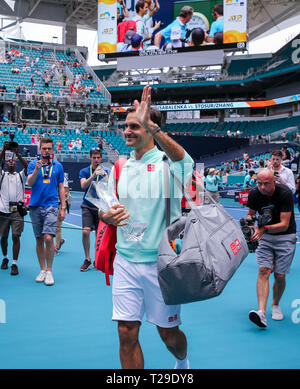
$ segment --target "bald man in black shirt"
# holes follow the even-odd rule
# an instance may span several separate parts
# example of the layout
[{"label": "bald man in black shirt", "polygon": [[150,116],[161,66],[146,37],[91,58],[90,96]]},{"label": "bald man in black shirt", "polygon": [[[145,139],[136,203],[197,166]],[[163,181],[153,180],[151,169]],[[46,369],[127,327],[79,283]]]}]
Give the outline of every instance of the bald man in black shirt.
[{"label": "bald man in black shirt", "polygon": [[259,271],[257,282],[258,311],[252,310],[249,314],[249,319],[261,328],[267,328],[267,321],[265,316],[267,301],[269,293],[269,276],[274,271],[273,297],[272,308],[272,320],[283,320],[283,315],[279,303],[285,288],[285,274],[289,272],[296,248],[297,235],[296,234],[296,226],[294,214],[294,201],[292,192],[286,185],[276,184],[274,175],[272,171],[268,169],[263,169],[257,176],[257,187],[250,191],[247,205],[249,209],[247,217],[249,219],[256,215],[257,212],[262,215],[267,206],[272,214],[272,218],[265,226],[259,227],[253,226],[255,232],[251,239],[260,241],[256,254]]}]

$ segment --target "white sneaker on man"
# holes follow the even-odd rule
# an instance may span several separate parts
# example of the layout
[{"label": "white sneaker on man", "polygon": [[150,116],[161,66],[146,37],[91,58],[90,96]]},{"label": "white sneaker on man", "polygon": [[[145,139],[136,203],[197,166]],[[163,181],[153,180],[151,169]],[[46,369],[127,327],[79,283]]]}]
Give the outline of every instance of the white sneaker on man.
[{"label": "white sneaker on man", "polygon": [[256,310],[251,310],[249,313],[249,319],[254,323],[261,328],[266,328],[267,326],[267,321],[265,315],[261,310],[255,311]]},{"label": "white sneaker on man", "polygon": [[45,281],[44,279],[44,281],[47,286],[50,286],[54,284],[54,280],[52,274],[52,272],[50,271],[46,271]]},{"label": "white sneaker on man", "polygon": [[38,282],[44,282],[46,275],[46,270],[41,270],[41,271],[37,277],[36,277],[35,281]]},{"label": "white sneaker on man", "polygon": [[273,305],[272,308],[272,319],[275,320],[283,320],[283,314],[280,307],[277,305]]}]

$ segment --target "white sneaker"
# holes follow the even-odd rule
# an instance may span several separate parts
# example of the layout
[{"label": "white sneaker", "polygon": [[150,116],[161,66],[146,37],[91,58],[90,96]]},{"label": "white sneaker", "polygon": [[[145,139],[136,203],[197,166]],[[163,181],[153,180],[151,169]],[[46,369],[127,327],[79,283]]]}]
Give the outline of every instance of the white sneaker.
[{"label": "white sneaker", "polygon": [[45,281],[44,279],[44,281],[47,286],[50,286],[54,284],[54,280],[52,274],[52,272],[50,271],[46,271]]},{"label": "white sneaker", "polygon": [[272,319],[275,320],[283,320],[283,314],[280,307],[277,305],[273,305],[272,308]]},{"label": "white sneaker", "polygon": [[190,366],[188,358],[187,360],[185,360],[182,364],[181,360],[180,362],[176,361],[176,363],[174,369],[190,369]]},{"label": "white sneaker", "polygon": [[38,282],[44,282],[46,276],[46,272],[45,270],[41,270],[41,271],[37,277],[36,277],[35,281]]},{"label": "white sneaker", "polygon": [[255,311],[256,310],[251,310],[249,313],[249,319],[258,326],[262,328],[266,328],[267,326],[267,321],[264,314],[261,310]]}]

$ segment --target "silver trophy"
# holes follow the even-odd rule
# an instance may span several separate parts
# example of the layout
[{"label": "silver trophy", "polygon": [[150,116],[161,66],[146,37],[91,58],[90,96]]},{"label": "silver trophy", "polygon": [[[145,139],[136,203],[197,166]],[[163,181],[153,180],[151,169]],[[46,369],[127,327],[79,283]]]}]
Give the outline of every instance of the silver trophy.
[{"label": "silver trophy", "polygon": [[[85,199],[97,207],[100,211],[107,212],[113,205],[120,204],[116,196],[113,192],[108,189],[108,176],[99,181],[92,181],[92,182],[86,194]],[[145,231],[147,227],[147,224],[134,220],[130,217],[123,221],[129,224],[118,228],[121,228],[124,234],[126,240],[131,241],[139,241],[143,238]]]}]

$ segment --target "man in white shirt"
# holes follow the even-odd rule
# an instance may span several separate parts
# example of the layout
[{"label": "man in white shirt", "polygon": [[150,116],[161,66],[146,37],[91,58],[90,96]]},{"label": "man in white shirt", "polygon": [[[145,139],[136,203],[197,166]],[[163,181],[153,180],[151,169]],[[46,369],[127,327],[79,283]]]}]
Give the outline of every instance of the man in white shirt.
[{"label": "man in white shirt", "polygon": [[271,154],[271,157],[269,163],[269,168],[273,171],[275,178],[275,182],[287,185],[292,192],[294,194],[296,190],[295,181],[295,179],[292,170],[282,165],[282,161],[283,155],[281,150],[273,150]]},{"label": "man in white shirt", "polygon": [[[7,254],[9,229],[12,228],[13,254],[13,259],[11,269],[11,275],[18,275],[18,269],[17,262],[20,249],[20,237],[23,231],[24,225],[24,215],[20,214],[20,209],[18,205],[20,206],[22,202],[24,208],[24,186],[27,173],[27,163],[19,153],[18,148],[11,152],[10,142],[6,141],[0,154],[0,162],[6,157],[5,164],[7,171],[3,171],[0,167],[0,226],[1,246],[4,258],[2,262],[1,269],[5,270],[8,269],[8,264],[9,260]],[[24,167],[22,171],[18,173],[16,171],[17,165],[15,155],[18,157]]]}]

